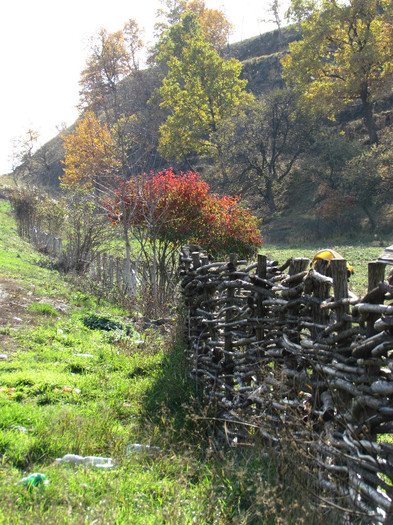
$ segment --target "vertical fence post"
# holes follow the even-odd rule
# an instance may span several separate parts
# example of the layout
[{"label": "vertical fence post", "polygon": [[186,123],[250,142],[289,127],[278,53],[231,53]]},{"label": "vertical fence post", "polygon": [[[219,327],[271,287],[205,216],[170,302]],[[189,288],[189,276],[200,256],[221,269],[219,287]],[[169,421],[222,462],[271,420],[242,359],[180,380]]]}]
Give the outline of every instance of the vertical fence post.
[{"label": "vertical fence post", "polygon": [[[263,297],[260,293],[256,292],[256,301],[255,316],[257,320],[256,328],[255,332],[257,345],[257,350],[256,355],[258,360],[261,360],[265,353],[262,345],[265,335],[265,324],[266,308],[262,305]],[[257,265],[256,276],[262,279],[267,279],[267,256],[258,253],[257,260]],[[261,365],[259,365],[256,373],[257,381],[262,384],[264,378],[264,373]],[[260,282],[258,286],[264,287]],[[259,408],[261,403],[256,403]]]},{"label": "vertical fence post", "polygon": [[[318,324],[327,325],[329,317],[329,313],[327,309],[322,310],[319,303],[326,299],[330,296],[330,290],[331,284],[327,282],[321,281],[314,281],[313,294],[315,301],[313,304],[312,309],[313,319],[314,323]],[[330,261],[321,259],[316,263],[315,270],[322,275],[326,275],[327,271]],[[317,338],[318,334],[322,329],[315,326],[312,331],[312,337]]]},{"label": "vertical fence post", "polygon": [[[377,261],[373,261],[368,263],[368,293],[378,287],[379,282],[384,280],[385,270],[386,264]],[[375,334],[374,323],[378,318],[380,314],[369,313],[367,321],[367,336],[370,337]],[[384,300],[384,295],[381,291],[381,294],[378,294],[375,301],[379,304],[383,304]],[[370,298],[368,302],[374,302]]]},{"label": "vertical fence post", "polygon": [[[368,293],[378,287],[379,282],[384,280],[386,263],[375,261],[368,263]],[[380,314],[370,313],[369,312],[367,320],[367,338],[372,336],[376,333],[374,326],[375,321],[379,318]],[[380,367],[370,365],[366,367],[369,382],[373,382],[380,373]],[[376,301],[379,305],[384,303],[384,295],[382,292],[376,296]],[[368,301],[372,303],[374,301],[370,300]],[[372,437],[376,438],[376,435]]]},{"label": "vertical fence post", "polygon": [[109,257],[109,286],[111,290],[112,290],[114,283],[114,258],[111,254]]},{"label": "vertical fence post", "polygon": [[56,239],[54,235],[51,235],[51,246],[50,250],[52,254],[52,255],[56,255]]},{"label": "vertical fence post", "polygon": [[[197,318],[196,311],[196,306],[197,300],[196,293],[195,291],[190,299],[189,312],[189,323],[188,330],[189,344],[192,349],[192,351],[194,362],[195,377],[198,378],[198,370],[200,365],[199,360],[199,346],[198,342],[201,329],[200,322],[194,318]],[[200,266],[200,256],[199,252],[191,252],[192,264],[192,269],[190,270],[191,274],[196,275],[196,271]]]},{"label": "vertical fence post", "polygon": [[[207,320],[211,320],[211,316],[209,314],[210,307],[209,303],[210,295],[209,289],[204,285],[202,289],[202,301],[200,305],[202,309],[206,312],[206,316]],[[207,323],[201,328],[204,332],[204,339],[205,343],[209,341],[214,340],[214,323]],[[207,256],[202,255],[200,258],[201,266],[202,267],[208,264],[209,260]],[[207,269],[201,269],[201,276],[207,275]],[[204,355],[208,352],[206,344],[204,344]],[[202,341],[199,342],[200,346],[201,346]],[[203,282],[206,284],[206,281]]]},{"label": "vertical fence post", "polygon": [[[348,276],[346,259],[331,259],[331,270],[333,279],[334,295],[335,302],[348,297]],[[342,323],[340,329],[339,327],[340,332],[347,330],[351,327],[351,323],[348,318],[349,310],[349,304],[344,304],[335,308],[336,319],[337,323]],[[353,398],[351,394],[345,392],[340,394],[340,399],[338,400],[336,395],[336,405],[342,413],[351,407],[353,400]],[[343,340],[344,346],[346,344]]]},{"label": "vertical fence post", "polygon": [[[348,276],[346,259],[334,259],[330,261],[333,280],[334,296],[335,301],[348,298]],[[351,326],[351,322],[345,318],[349,312],[349,304],[343,304],[335,309],[337,321],[338,322],[342,321],[343,324],[341,330],[348,330]]]},{"label": "vertical fence post", "polygon": [[129,287],[129,280],[128,269],[127,260],[125,259],[123,259],[122,263],[122,267],[123,287],[123,291],[125,295],[128,295]]},{"label": "vertical fence post", "polygon": [[[234,384],[233,374],[234,370],[234,362],[232,354],[233,353],[232,334],[233,326],[227,326],[231,323],[233,316],[232,307],[234,303],[235,290],[233,287],[229,287],[227,291],[225,320],[224,339],[224,365],[223,367],[224,375],[232,376],[225,379],[225,382],[228,387],[228,391],[226,392],[226,396],[229,400],[233,397],[231,392],[233,388]],[[229,282],[233,281],[235,278],[234,273],[236,272],[237,260],[237,254],[230,254],[228,266],[229,276]]]},{"label": "vertical fence post", "polygon": [[116,259],[116,281],[117,287],[120,291],[122,287],[121,276],[121,260],[118,256]]},{"label": "vertical fence post", "polygon": [[108,274],[107,255],[105,251],[103,254],[102,252],[102,279],[104,286],[107,286],[108,278]]},{"label": "vertical fence post", "polygon": [[[264,324],[263,320],[265,316],[265,309],[262,305],[263,298],[261,294],[257,294],[256,303],[256,316],[258,320],[256,330],[256,336],[257,342],[262,341],[264,337]],[[266,279],[267,273],[267,257],[264,255],[258,254],[257,265],[257,276],[262,279]]]},{"label": "vertical fence post", "polygon": [[[297,321],[299,316],[299,311],[301,307],[299,304],[295,305],[288,309],[288,315],[293,317],[293,321],[294,319],[296,324],[292,323],[287,327],[288,334],[292,342],[299,343],[300,341],[300,332]],[[300,274],[308,268],[309,262],[309,258],[292,258],[290,262],[289,269],[288,273],[290,277]],[[302,281],[303,277],[301,277],[299,281],[295,280],[295,281],[289,283],[289,288],[294,288]],[[297,295],[291,295],[291,298],[300,297],[302,290],[292,292]]]}]

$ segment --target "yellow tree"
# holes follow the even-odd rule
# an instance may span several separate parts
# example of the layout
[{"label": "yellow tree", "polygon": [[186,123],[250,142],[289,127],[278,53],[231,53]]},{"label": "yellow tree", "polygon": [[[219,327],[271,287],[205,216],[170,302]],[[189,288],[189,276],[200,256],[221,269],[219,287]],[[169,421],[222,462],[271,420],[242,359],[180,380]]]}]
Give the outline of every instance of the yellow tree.
[{"label": "yellow tree", "polygon": [[140,35],[140,30],[135,21],[131,19],[127,22],[122,30],[109,34],[105,29],[101,29],[92,39],[91,54],[86,63],[86,67],[81,74],[80,84],[81,88],[80,95],[81,99],[80,108],[84,110],[90,110],[98,113],[104,110],[108,124],[112,124],[119,117],[118,84],[133,71],[137,68],[137,53],[143,45]]},{"label": "yellow tree", "polygon": [[61,180],[63,184],[71,188],[76,186],[88,188],[94,188],[98,190],[100,186],[108,183],[113,177],[120,165],[117,157],[115,145],[111,134],[106,125],[100,122],[93,112],[87,112],[77,126],[74,132],[63,137],[65,153],[64,168],[64,174]]},{"label": "yellow tree", "polygon": [[206,41],[214,48],[218,50],[222,49],[227,44],[228,38],[233,28],[233,27],[228,21],[223,11],[207,8],[205,2],[202,0],[192,0],[187,3],[187,10],[197,15],[198,20],[205,35]]},{"label": "yellow tree", "polygon": [[212,9],[208,8],[203,0],[163,0],[167,10],[159,9],[157,13],[159,18],[163,19],[163,22],[159,22],[155,26],[159,36],[160,36],[172,26],[181,22],[183,16],[188,12],[194,13],[197,17],[199,23],[205,36],[205,40],[216,49],[220,50],[226,45],[229,36],[232,31],[233,27],[226,18],[225,14],[222,10]]},{"label": "yellow tree", "polygon": [[377,142],[377,134],[374,116],[374,103],[376,96],[386,91],[391,92],[393,75],[393,39],[392,20],[393,10],[391,0],[349,0],[345,1],[329,0],[292,0],[291,14],[301,24],[302,40],[290,44],[290,52],[283,60],[284,76],[300,93],[305,104],[322,110],[331,118],[349,102],[360,101],[364,121],[369,137],[370,144]]},{"label": "yellow tree", "polygon": [[[120,179],[124,181],[130,178],[135,162],[135,144],[139,142],[139,150],[145,137],[140,136],[141,126],[138,122],[138,116],[129,100],[120,95],[121,82],[132,74],[134,79],[138,77],[137,53],[142,47],[141,33],[138,26],[134,20],[129,20],[123,29],[114,33],[109,33],[103,29],[93,39],[92,52],[81,75],[81,108],[89,111],[74,134],[66,139],[65,145],[66,153],[63,182],[71,186],[74,180],[95,187],[96,199],[99,191],[110,192],[110,186]],[[126,253],[126,273],[131,278],[131,252],[129,224],[124,222],[123,229]],[[106,125],[102,125],[99,119],[105,117]],[[137,158],[141,158],[144,154],[138,151]],[[135,135],[139,133],[138,141]]]}]

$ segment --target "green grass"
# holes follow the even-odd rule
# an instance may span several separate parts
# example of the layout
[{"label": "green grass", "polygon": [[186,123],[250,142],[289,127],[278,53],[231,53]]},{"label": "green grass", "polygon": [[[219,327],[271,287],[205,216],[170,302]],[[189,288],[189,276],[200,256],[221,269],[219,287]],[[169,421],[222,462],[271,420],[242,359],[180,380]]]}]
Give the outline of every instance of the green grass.
[{"label": "green grass", "polygon": [[[34,316],[34,324],[26,322],[16,326],[5,324],[2,333],[12,338],[16,350],[6,350],[10,357],[0,363],[0,523],[134,523],[138,524],[175,523],[230,523],[257,514],[249,510],[252,494],[239,475],[250,459],[238,452],[224,462],[211,452],[206,428],[193,420],[194,392],[181,343],[166,339],[153,329],[143,332],[133,327],[127,314],[116,306],[101,301],[98,309],[95,298],[74,289],[45,263],[27,244],[12,233],[14,226],[6,204],[0,201],[0,278],[21,288],[32,300],[25,313]],[[113,458],[115,468],[105,470],[92,467],[58,464],[55,460],[67,454],[90,455]],[[19,481],[34,472],[45,474],[49,484],[29,489]],[[127,446],[133,442],[160,447],[159,453],[127,455]],[[266,469],[266,462],[255,458],[252,469],[262,478]],[[53,305],[57,301],[69,304],[66,313],[59,313]]]},{"label": "green grass", "polygon": [[55,316],[59,315],[59,313],[53,305],[46,303],[37,302],[28,306],[28,311],[32,312],[39,313],[46,316]]},{"label": "green grass", "polygon": [[[16,336],[20,350],[11,360],[1,363],[0,408],[0,446],[1,466],[0,473],[1,523],[28,523],[47,521],[51,523],[83,523],[97,520],[101,523],[229,523],[231,516],[241,514],[241,503],[250,499],[249,490],[233,477],[237,471],[228,463],[206,458],[203,428],[198,435],[184,403],[192,405],[192,390],[180,345],[173,345],[169,353],[158,334],[151,334],[140,343],[133,344],[133,337],[124,338],[121,345],[113,345],[105,332],[85,328],[78,312],[69,317],[48,325],[20,331]],[[101,470],[91,467],[56,464],[55,459],[71,453],[85,456],[90,455],[114,458],[116,466],[110,470]],[[49,485],[29,490],[17,482],[32,472],[44,473],[49,481]],[[127,445],[134,442],[158,446],[161,451],[151,456],[144,454],[126,455]],[[266,464],[257,461],[254,467],[261,476]],[[223,469],[228,471],[224,482],[221,478]]]},{"label": "green grass", "polygon": [[385,248],[362,244],[344,245],[325,245],[321,243],[317,244],[300,246],[285,246],[264,244],[260,252],[265,255],[271,260],[278,260],[280,264],[284,263],[289,257],[306,257],[311,261],[316,252],[322,249],[327,248],[333,249],[345,258],[354,268],[354,275],[350,277],[349,285],[349,289],[360,296],[364,295],[367,291],[368,276],[367,273],[367,266],[368,262],[377,260]]},{"label": "green grass", "polygon": [[[0,278],[14,282],[34,297],[25,315],[34,315],[34,324],[24,323],[14,327],[4,322],[2,333],[12,338],[16,350],[9,350],[9,359],[0,363],[0,524],[34,523],[75,524],[97,523],[136,524],[272,524],[283,517],[293,523],[315,523],[305,508],[294,509],[294,490],[279,491],[275,465],[256,449],[214,451],[210,426],[196,417],[200,411],[181,342],[175,333],[170,339],[153,330],[144,331],[133,325],[128,313],[113,305],[73,288],[22,240],[17,237],[7,204],[0,201]],[[110,469],[60,464],[54,461],[66,454],[90,455],[113,458],[116,467]],[[360,260],[379,255],[365,248],[334,247],[355,266],[355,277],[362,275]],[[290,256],[312,256],[318,247],[302,250],[265,246],[265,253],[283,263]],[[19,483],[22,478],[34,472],[45,474],[49,484],[31,490]],[[127,455],[127,447],[131,442],[160,447],[157,453]],[[69,306],[61,314],[53,305],[57,300]]]}]

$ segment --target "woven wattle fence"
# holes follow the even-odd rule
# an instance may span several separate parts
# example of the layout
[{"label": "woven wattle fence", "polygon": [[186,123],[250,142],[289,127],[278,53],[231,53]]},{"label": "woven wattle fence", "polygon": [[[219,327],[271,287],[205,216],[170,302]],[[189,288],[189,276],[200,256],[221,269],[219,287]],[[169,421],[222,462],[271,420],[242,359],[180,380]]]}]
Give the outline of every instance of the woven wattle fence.
[{"label": "woven wattle fence", "polygon": [[326,499],[354,512],[367,523],[392,523],[393,442],[388,436],[393,430],[393,287],[384,279],[385,265],[377,262],[369,263],[369,292],[363,302],[348,290],[346,260],[319,261],[315,269],[309,270],[309,259],[294,257],[281,266],[262,255],[252,264],[238,260],[232,254],[227,262],[213,262],[205,255],[185,247],[180,258],[182,271],[182,289],[186,312],[187,353],[198,388],[206,402],[215,409],[216,420],[223,421],[221,432],[232,445],[241,442],[263,441],[278,449],[291,440],[304,452],[304,461],[320,494]]}]

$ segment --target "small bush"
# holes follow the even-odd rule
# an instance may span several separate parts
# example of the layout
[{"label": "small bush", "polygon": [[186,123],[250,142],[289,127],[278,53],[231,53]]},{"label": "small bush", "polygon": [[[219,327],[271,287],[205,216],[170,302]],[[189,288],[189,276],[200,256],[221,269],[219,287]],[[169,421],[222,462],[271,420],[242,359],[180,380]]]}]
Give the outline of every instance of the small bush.
[{"label": "small bush", "polygon": [[124,331],[124,326],[120,323],[109,318],[109,317],[94,314],[90,314],[83,317],[82,321],[84,326],[90,329],[94,330],[113,331],[119,329]]}]

